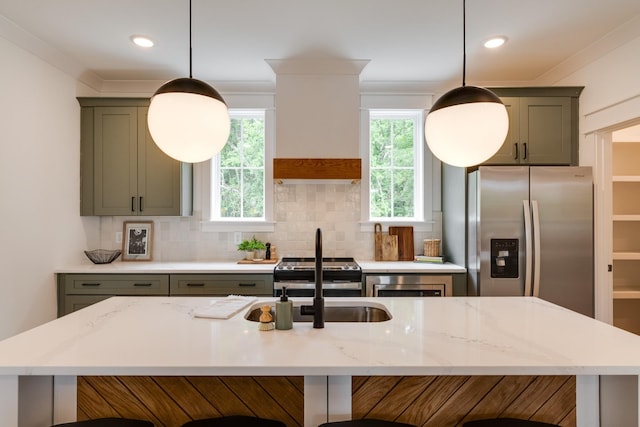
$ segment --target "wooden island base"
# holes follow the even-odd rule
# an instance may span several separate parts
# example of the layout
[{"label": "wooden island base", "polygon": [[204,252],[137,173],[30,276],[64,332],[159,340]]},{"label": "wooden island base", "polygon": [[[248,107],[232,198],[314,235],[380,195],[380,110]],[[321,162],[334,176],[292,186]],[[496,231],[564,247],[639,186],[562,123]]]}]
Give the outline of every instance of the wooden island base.
[{"label": "wooden island base", "polygon": [[[377,418],[395,420],[420,426],[455,426],[469,420],[492,417],[514,417],[546,422],[566,427],[576,427],[576,376],[377,376],[371,377],[353,376],[352,381],[352,418]],[[91,376],[78,378],[78,420],[113,416],[147,419],[159,426],[178,427],[192,419],[235,414],[245,414],[281,420],[291,427],[304,426],[304,380],[303,376],[289,377],[200,377]]]}]

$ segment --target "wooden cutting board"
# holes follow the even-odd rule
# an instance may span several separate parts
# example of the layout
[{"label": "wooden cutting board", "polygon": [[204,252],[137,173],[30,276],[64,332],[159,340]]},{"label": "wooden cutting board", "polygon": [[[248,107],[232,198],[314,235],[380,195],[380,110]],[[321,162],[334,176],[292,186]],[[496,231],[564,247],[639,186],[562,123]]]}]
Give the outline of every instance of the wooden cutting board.
[{"label": "wooden cutting board", "polygon": [[414,241],[413,226],[389,226],[389,234],[397,236],[398,240],[397,244],[398,248],[398,261],[413,261],[415,253],[414,252]]},{"label": "wooden cutting board", "polygon": [[381,224],[377,223],[374,226],[374,257],[376,261],[393,261],[398,260],[398,235],[382,234],[382,228]]}]

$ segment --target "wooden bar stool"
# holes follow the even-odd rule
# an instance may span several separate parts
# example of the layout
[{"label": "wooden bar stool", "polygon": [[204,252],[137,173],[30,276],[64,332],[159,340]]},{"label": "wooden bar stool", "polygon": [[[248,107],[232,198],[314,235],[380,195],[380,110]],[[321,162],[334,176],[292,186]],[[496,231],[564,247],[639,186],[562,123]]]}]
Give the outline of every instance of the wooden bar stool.
[{"label": "wooden bar stool", "polygon": [[182,427],[286,427],[285,423],[275,420],[267,419],[250,416],[243,416],[239,415],[237,416],[228,416],[196,420],[185,423]]},{"label": "wooden bar stool", "polygon": [[103,418],[99,419],[71,422],[69,423],[57,424],[51,427],[154,427],[153,423],[149,421],[121,418]]},{"label": "wooden bar stool", "polygon": [[508,418],[498,418],[496,419],[488,419],[471,421],[463,423],[463,427],[558,427],[557,425],[541,422]]},{"label": "wooden bar stool", "polygon": [[334,422],[324,423],[317,427],[417,427],[414,425],[390,421],[375,419],[359,419],[357,420],[353,420]]}]

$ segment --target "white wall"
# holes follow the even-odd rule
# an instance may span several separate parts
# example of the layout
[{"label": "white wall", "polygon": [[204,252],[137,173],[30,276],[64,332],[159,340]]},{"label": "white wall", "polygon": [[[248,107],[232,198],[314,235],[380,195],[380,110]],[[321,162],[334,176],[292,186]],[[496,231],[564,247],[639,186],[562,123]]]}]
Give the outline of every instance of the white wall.
[{"label": "white wall", "polygon": [[76,80],[0,37],[0,83],[0,151],[2,158],[0,170],[0,195],[3,201],[0,216],[0,269],[2,276],[0,283],[0,339],[28,329],[56,317],[56,302],[54,268],[82,258],[82,250],[86,248],[85,226],[97,221],[79,219],[79,107],[76,99]]},{"label": "white wall", "polygon": [[580,98],[580,114],[581,118],[580,131],[583,135],[601,128],[625,122],[635,117],[640,117],[640,110],[623,107],[633,104],[637,105],[634,100],[640,99],[640,54],[640,36],[623,45],[607,53],[595,61],[554,84],[570,86],[576,85],[585,86]]},{"label": "white wall", "polygon": [[[611,286],[611,273],[605,271],[605,266],[610,263],[610,219],[605,213],[609,210],[597,205],[610,203],[610,194],[607,196],[606,161],[603,157],[611,137],[605,138],[603,134],[626,123],[640,119],[640,54],[640,36],[609,53],[558,82],[557,85],[578,85],[586,86],[580,98],[580,164],[594,166],[596,206],[596,317],[606,321],[612,319]],[[637,377],[601,377],[600,383],[601,407],[601,427],[638,426],[638,392]]]}]

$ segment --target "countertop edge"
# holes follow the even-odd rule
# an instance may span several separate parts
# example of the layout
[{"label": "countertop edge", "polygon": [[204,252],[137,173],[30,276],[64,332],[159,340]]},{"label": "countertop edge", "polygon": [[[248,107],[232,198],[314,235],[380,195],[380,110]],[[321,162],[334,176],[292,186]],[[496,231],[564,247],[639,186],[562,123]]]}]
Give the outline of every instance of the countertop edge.
[{"label": "countertop edge", "polygon": [[[86,263],[55,268],[53,274],[271,274],[276,264],[241,264],[231,261],[172,262],[128,262],[116,261],[110,264],[92,264],[87,261]],[[406,261],[358,261],[364,274],[391,273],[424,273],[428,274],[437,273],[449,274],[466,273],[466,268],[450,263],[443,264]]]}]

